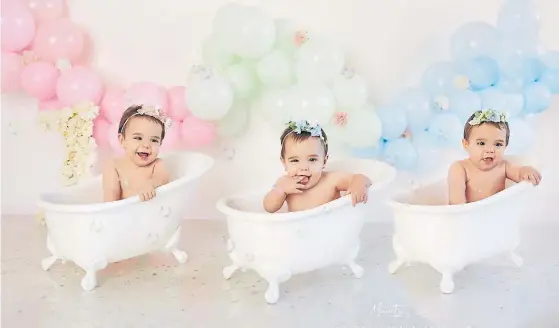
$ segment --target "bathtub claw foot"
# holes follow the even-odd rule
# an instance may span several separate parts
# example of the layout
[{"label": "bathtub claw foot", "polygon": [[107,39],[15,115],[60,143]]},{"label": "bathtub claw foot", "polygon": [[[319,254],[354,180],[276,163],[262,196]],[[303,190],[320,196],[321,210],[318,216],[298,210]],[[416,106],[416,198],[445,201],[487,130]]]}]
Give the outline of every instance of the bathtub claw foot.
[{"label": "bathtub claw foot", "polygon": [[515,266],[520,267],[523,265],[523,258],[519,256],[519,255],[514,252],[510,252],[509,255],[509,256],[511,260],[514,264]]},{"label": "bathtub claw foot", "polygon": [[233,265],[228,266],[223,269],[223,275],[224,279],[229,280],[232,276],[239,268],[239,266],[233,264]]},{"label": "bathtub claw foot", "polygon": [[84,290],[89,291],[93,290],[97,285],[96,271],[88,271],[81,281],[81,285]]},{"label": "bathtub claw foot", "polygon": [[55,263],[58,258],[55,256],[51,256],[42,260],[41,263],[42,269],[45,271],[49,270],[51,266]]},{"label": "bathtub claw foot", "polygon": [[276,282],[269,282],[268,288],[265,293],[265,299],[268,304],[276,304],[279,298],[279,284]]},{"label": "bathtub claw foot", "polygon": [[359,279],[363,276],[364,272],[364,268],[354,262],[350,262],[348,265],[350,269],[353,273],[356,278]]},{"label": "bathtub claw foot", "polygon": [[395,274],[405,263],[406,262],[398,259],[391,261],[388,266],[388,270],[390,274]]},{"label": "bathtub claw foot", "polygon": [[175,258],[180,264],[185,264],[188,258],[188,257],[187,253],[181,250],[175,248],[175,249],[172,250],[172,253]]},{"label": "bathtub claw foot", "polygon": [[449,294],[453,292],[454,290],[454,283],[453,278],[451,274],[446,273],[442,275],[442,278],[440,284],[440,289],[442,293]]}]

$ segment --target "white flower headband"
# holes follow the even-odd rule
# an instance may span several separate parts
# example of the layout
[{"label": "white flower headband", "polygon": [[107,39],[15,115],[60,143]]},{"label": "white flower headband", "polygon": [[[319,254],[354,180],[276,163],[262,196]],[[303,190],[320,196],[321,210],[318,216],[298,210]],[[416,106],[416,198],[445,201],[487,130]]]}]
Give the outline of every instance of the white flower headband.
[{"label": "white flower headband", "polygon": [[322,129],[318,123],[310,123],[305,120],[300,121],[288,121],[287,126],[292,130],[287,134],[282,141],[282,145],[287,136],[293,133],[298,134],[305,132],[309,133],[313,137],[319,137],[323,141],[326,146],[327,142],[324,138]]},{"label": "white flower headband", "polygon": [[507,113],[503,113],[492,109],[488,109],[476,112],[474,116],[468,123],[473,126],[478,125],[485,122],[502,123],[506,123],[508,121],[508,117]]},{"label": "white flower headband", "polygon": [[136,112],[127,119],[122,126],[120,133],[124,130],[124,128],[128,122],[132,117],[139,116],[148,116],[152,117],[156,119],[162,123],[165,131],[169,129],[172,125],[172,121],[171,118],[167,117],[162,113],[160,109],[154,106],[148,106],[140,105]]}]

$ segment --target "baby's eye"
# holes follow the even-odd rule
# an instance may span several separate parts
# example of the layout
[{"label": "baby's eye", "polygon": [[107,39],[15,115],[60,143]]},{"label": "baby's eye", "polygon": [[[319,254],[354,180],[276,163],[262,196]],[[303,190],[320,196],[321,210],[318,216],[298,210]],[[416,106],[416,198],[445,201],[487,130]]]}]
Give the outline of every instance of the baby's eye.
[{"label": "baby's eye", "polygon": [[293,159],[289,161],[293,163],[298,162],[298,160],[297,159]]},{"label": "baby's eye", "polygon": [[316,162],[317,160],[317,158],[311,158],[310,161],[312,162]]},{"label": "baby's eye", "polygon": [[151,141],[154,143],[159,143],[159,140],[157,139],[152,139]]},{"label": "baby's eye", "polygon": [[499,147],[503,147],[504,146],[503,143],[497,143],[496,146]]},{"label": "baby's eye", "polygon": [[141,142],[142,138],[138,136],[133,138],[136,140],[140,140]]},{"label": "baby's eye", "polygon": [[480,140],[477,144],[481,146],[484,146],[485,144],[485,142],[481,141]]}]

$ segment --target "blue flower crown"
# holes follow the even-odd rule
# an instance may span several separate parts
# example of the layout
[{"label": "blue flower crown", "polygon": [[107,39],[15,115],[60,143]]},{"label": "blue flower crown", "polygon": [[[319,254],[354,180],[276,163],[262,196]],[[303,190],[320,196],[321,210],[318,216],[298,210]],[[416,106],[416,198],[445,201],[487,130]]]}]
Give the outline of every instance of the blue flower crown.
[{"label": "blue flower crown", "polygon": [[467,123],[473,126],[478,125],[485,122],[501,123],[505,123],[508,121],[508,117],[507,113],[503,113],[496,110],[491,109],[487,109],[476,112],[474,117]]},{"label": "blue flower crown", "polygon": [[311,133],[309,134],[313,137],[319,137],[326,145],[326,141],[323,135],[323,131],[321,127],[318,123],[311,123],[305,120],[301,120],[299,121],[290,121],[286,123],[287,127],[292,131],[285,135],[287,136],[292,133],[299,134],[303,132]]}]

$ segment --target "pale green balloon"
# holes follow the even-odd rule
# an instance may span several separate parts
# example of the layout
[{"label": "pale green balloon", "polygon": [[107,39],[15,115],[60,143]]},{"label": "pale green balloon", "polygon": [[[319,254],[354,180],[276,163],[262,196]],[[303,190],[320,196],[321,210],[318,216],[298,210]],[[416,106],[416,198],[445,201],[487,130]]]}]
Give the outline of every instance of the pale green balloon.
[{"label": "pale green balloon", "polygon": [[337,101],[338,106],[340,109],[349,110],[359,108],[365,105],[368,99],[368,89],[365,81],[360,75],[347,76],[341,75],[336,78],[332,84],[332,89]]},{"label": "pale green balloon", "polygon": [[249,112],[248,103],[241,101],[237,101],[229,111],[225,117],[219,121],[217,123],[218,134],[222,137],[226,138],[235,137],[242,135],[246,131],[248,124]]},{"label": "pale green balloon", "polygon": [[260,58],[272,49],[276,36],[276,31],[274,21],[259,8],[250,6],[243,6],[239,9],[229,10],[235,14],[226,17],[235,23],[233,24],[225,24],[229,27],[227,31],[220,32],[226,37],[230,49],[236,54],[244,58]]},{"label": "pale green balloon", "polygon": [[265,84],[271,86],[277,86],[279,87],[291,84],[293,80],[293,65],[288,55],[281,51],[277,50],[273,50],[265,56],[258,62],[256,71],[260,81]]},{"label": "pale green balloon", "polygon": [[378,143],[382,134],[382,124],[373,106],[368,104],[358,110],[353,111],[348,115],[346,124],[344,128],[344,134],[343,138],[348,145],[355,148],[375,147]]},{"label": "pale green balloon", "polygon": [[232,53],[226,50],[226,47],[214,33],[206,38],[203,42],[202,47],[202,51],[204,63],[210,66],[215,69],[220,70],[236,61],[238,57]]},{"label": "pale green balloon", "polygon": [[267,121],[273,128],[278,128],[284,125],[289,119],[288,104],[292,95],[289,91],[289,89],[282,89],[280,88],[276,89],[272,88],[263,90],[257,104],[257,109],[262,115],[265,121]]},{"label": "pale green balloon", "polygon": [[251,70],[250,66],[245,63],[241,62],[232,65],[225,68],[223,73],[225,77],[230,83],[232,87],[236,97],[241,99],[245,99],[251,96],[255,89],[257,82],[254,70]]},{"label": "pale green balloon", "polygon": [[297,49],[295,41],[295,37],[297,30],[297,28],[293,21],[286,19],[275,19],[276,31],[276,37],[275,48],[284,52],[292,56]]},{"label": "pale green balloon", "polygon": [[331,43],[324,40],[316,39],[311,39],[304,43],[299,49],[297,53],[297,59],[295,67],[296,76],[298,81],[304,83],[331,83],[342,71],[345,65],[345,56],[342,50]]},{"label": "pale green balloon", "polygon": [[322,125],[328,124],[332,119],[336,109],[336,104],[334,96],[330,89],[326,86],[321,84],[298,84],[290,88],[290,95],[288,99],[287,108],[290,118],[291,119],[296,121],[305,120],[312,122],[317,122]]}]

